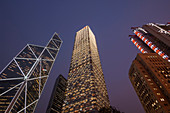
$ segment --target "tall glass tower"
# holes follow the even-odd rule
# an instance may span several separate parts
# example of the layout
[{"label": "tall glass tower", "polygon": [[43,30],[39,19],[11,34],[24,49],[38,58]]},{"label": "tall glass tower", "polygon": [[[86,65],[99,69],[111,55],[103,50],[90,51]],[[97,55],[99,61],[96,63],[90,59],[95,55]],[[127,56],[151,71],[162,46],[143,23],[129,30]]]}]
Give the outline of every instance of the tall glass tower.
[{"label": "tall glass tower", "polygon": [[57,55],[59,50],[62,43],[62,41],[56,33],[55,32],[53,36],[45,47],[36,45],[28,44],[16,55],[13,59],[0,73],[0,113],[4,113],[2,112],[9,113],[30,113],[34,112],[35,107],[38,101],[43,90],[45,84],[50,72]]},{"label": "tall glass tower", "polygon": [[103,72],[102,70],[100,61],[95,37],[89,26],[87,26],[82,29],[76,33],[76,34],[73,51],[72,56],[69,73],[68,78],[68,85],[66,91],[66,97],[65,101],[63,105],[63,112],[67,113],[70,112],[96,112],[100,110],[102,108],[109,108],[110,106],[108,95],[105,83]]}]

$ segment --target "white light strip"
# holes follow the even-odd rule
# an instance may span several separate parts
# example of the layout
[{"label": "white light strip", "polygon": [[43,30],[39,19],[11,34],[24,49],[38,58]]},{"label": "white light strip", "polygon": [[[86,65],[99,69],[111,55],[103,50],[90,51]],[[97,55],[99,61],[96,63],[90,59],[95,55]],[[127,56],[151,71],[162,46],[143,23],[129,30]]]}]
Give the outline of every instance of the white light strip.
[{"label": "white light strip", "polygon": [[153,26],[159,29],[159,31],[158,32],[170,35],[170,33],[158,26],[152,23],[150,23],[146,25],[148,25]]},{"label": "white light strip", "polygon": [[141,35],[143,34],[139,32],[140,31],[134,30],[134,32],[144,43],[145,41],[145,45],[146,43],[151,49],[162,57],[162,58],[167,59],[169,58],[166,54],[153,44],[152,43],[152,42],[148,40],[148,39]]}]

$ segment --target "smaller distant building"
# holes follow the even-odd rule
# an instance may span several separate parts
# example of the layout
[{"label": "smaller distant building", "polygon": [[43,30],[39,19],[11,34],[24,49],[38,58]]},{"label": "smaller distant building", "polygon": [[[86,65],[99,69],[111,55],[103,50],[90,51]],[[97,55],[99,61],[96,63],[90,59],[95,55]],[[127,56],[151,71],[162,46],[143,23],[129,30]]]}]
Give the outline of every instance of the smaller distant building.
[{"label": "smaller distant building", "polygon": [[67,80],[61,75],[60,74],[56,80],[51,96],[46,112],[47,113],[61,113],[62,107],[65,97],[65,91],[67,84]]},{"label": "smaller distant building", "polygon": [[132,84],[140,100],[140,101],[144,108],[146,112],[147,113],[170,113],[170,63],[166,60],[162,58],[162,57],[155,53],[143,53],[145,54],[139,53],[136,57],[134,61],[133,61],[129,71],[129,77]]}]

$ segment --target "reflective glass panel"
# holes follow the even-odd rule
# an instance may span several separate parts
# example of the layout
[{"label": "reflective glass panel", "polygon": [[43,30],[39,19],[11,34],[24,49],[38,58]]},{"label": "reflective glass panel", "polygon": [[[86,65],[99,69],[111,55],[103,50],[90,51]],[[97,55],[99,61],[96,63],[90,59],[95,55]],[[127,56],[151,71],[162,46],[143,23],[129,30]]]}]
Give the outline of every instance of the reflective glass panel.
[{"label": "reflective glass panel", "polygon": [[48,77],[43,77],[41,80],[40,89],[40,93],[42,93],[42,91],[46,82],[47,78]]},{"label": "reflective glass panel", "polygon": [[23,77],[23,74],[22,76],[21,72],[15,62],[16,61],[12,61],[5,69],[0,75],[0,79],[12,78]]},{"label": "reflective glass panel", "polygon": [[47,50],[45,49],[41,57],[42,59],[53,60],[53,59]]},{"label": "reflective glass panel", "polygon": [[29,48],[28,46],[16,57],[23,58],[35,58],[34,54],[32,52]]},{"label": "reflective glass panel", "polygon": [[58,52],[58,50],[50,49],[48,48],[49,51],[54,58],[55,58]]},{"label": "reflective glass panel", "polygon": [[35,62],[37,60],[30,60],[20,59],[16,59],[17,62],[19,66],[25,75],[28,73]]},{"label": "reflective glass panel", "polygon": [[36,101],[35,103],[30,106],[26,108],[26,113],[33,113],[34,112],[35,106],[37,103]]},{"label": "reflective glass panel", "polygon": [[16,79],[14,80],[6,80],[0,81],[0,94],[1,94],[10,89],[14,87],[24,81],[22,80],[24,79],[17,79],[19,80]]},{"label": "reflective glass panel", "polygon": [[[19,88],[19,86],[17,86],[17,87],[13,89],[1,96],[0,97],[0,109],[1,111],[5,111],[13,98]],[[9,82],[8,84],[10,84]],[[7,82],[6,81],[6,83],[7,83]]]},{"label": "reflective glass panel", "polygon": [[48,44],[47,47],[52,48],[56,48],[57,50],[57,46],[53,43],[52,39]]},{"label": "reflective glass panel", "polygon": [[59,48],[61,44],[61,42],[56,40],[53,40],[54,42],[57,46]]},{"label": "reflective glass panel", "polygon": [[40,76],[40,62],[39,62],[34,70],[29,78],[35,78]]},{"label": "reflective glass panel", "polygon": [[17,100],[14,105],[11,111],[12,113],[16,113],[23,109],[25,106],[25,88],[24,88]]},{"label": "reflective glass panel", "polygon": [[55,39],[60,41],[62,40],[58,37],[59,36],[55,34],[53,37],[53,39]]},{"label": "reflective glass panel", "polygon": [[39,98],[39,79],[33,79],[35,80],[31,80],[27,81],[27,106]]},{"label": "reflective glass panel", "polygon": [[34,53],[35,53],[35,54],[38,58],[39,56],[43,50],[45,48],[43,47],[42,47],[34,45],[29,45]]},{"label": "reflective glass panel", "polygon": [[48,75],[52,65],[53,61],[42,61],[41,68],[41,76],[45,76]]}]

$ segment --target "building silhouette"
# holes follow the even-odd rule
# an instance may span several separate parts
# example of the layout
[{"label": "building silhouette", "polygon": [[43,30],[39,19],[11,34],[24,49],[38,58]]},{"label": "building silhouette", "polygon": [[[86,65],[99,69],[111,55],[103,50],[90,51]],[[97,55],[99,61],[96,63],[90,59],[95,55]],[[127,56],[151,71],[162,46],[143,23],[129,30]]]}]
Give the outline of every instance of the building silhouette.
[{"label": "building silhouette", "polygon": [[130,37],[131,40],[142,53],[156,53],[162,57],[164,59],[168,59],[166,60],[170,61],[170,23],[164,24],[153,23],[149,23],[149,24],[144,25],[141,27],[132,27],[133,31],[135,35],[130,35],[131,39]]},{"label": "building silhouette", "polygon": [[62,43],[62,41],[56,33],[54,33],[54,34],[48,43],[46,47],[31,44],[27,44],[13,59],[0,73],[0,112],[13,113],[19,112],[23,113],[31,113],[33,112],[40,97],[52,67]]},{"label": "building silhouette", "polygon": [[63,105],[65,97],[65,90],[67,86],[67,80],[61,75],[60,74],[57,78],[54,86],[53,89],[50,99],[47,109],[46,113],[61,113],[62,109],[62,105]]},{"label": "building silhouette", "polygon": [[166,60],[156,53],[138,53],[136,57],[134,61],[133,61],[129,71],[129,77],[132,84],[139,98],[142,105],[146,112],[147,113],[169,113],[170,111],[170,63]]},{"label": "building silhouette", "polygon": [[63,113],[74,112],[76,113],[81,112],[98,112],[101,108],[106,107],[104,108],[109,108],[110,106],[108,95],[106,87],[103,73],[101,65],[98,51],[95,37],[89,26],[87,26],[82,29],[76,33],[74,45],[71,62],[69,71],[68,80],[68,85],[66,91],[66,98],[63,105]]}]

